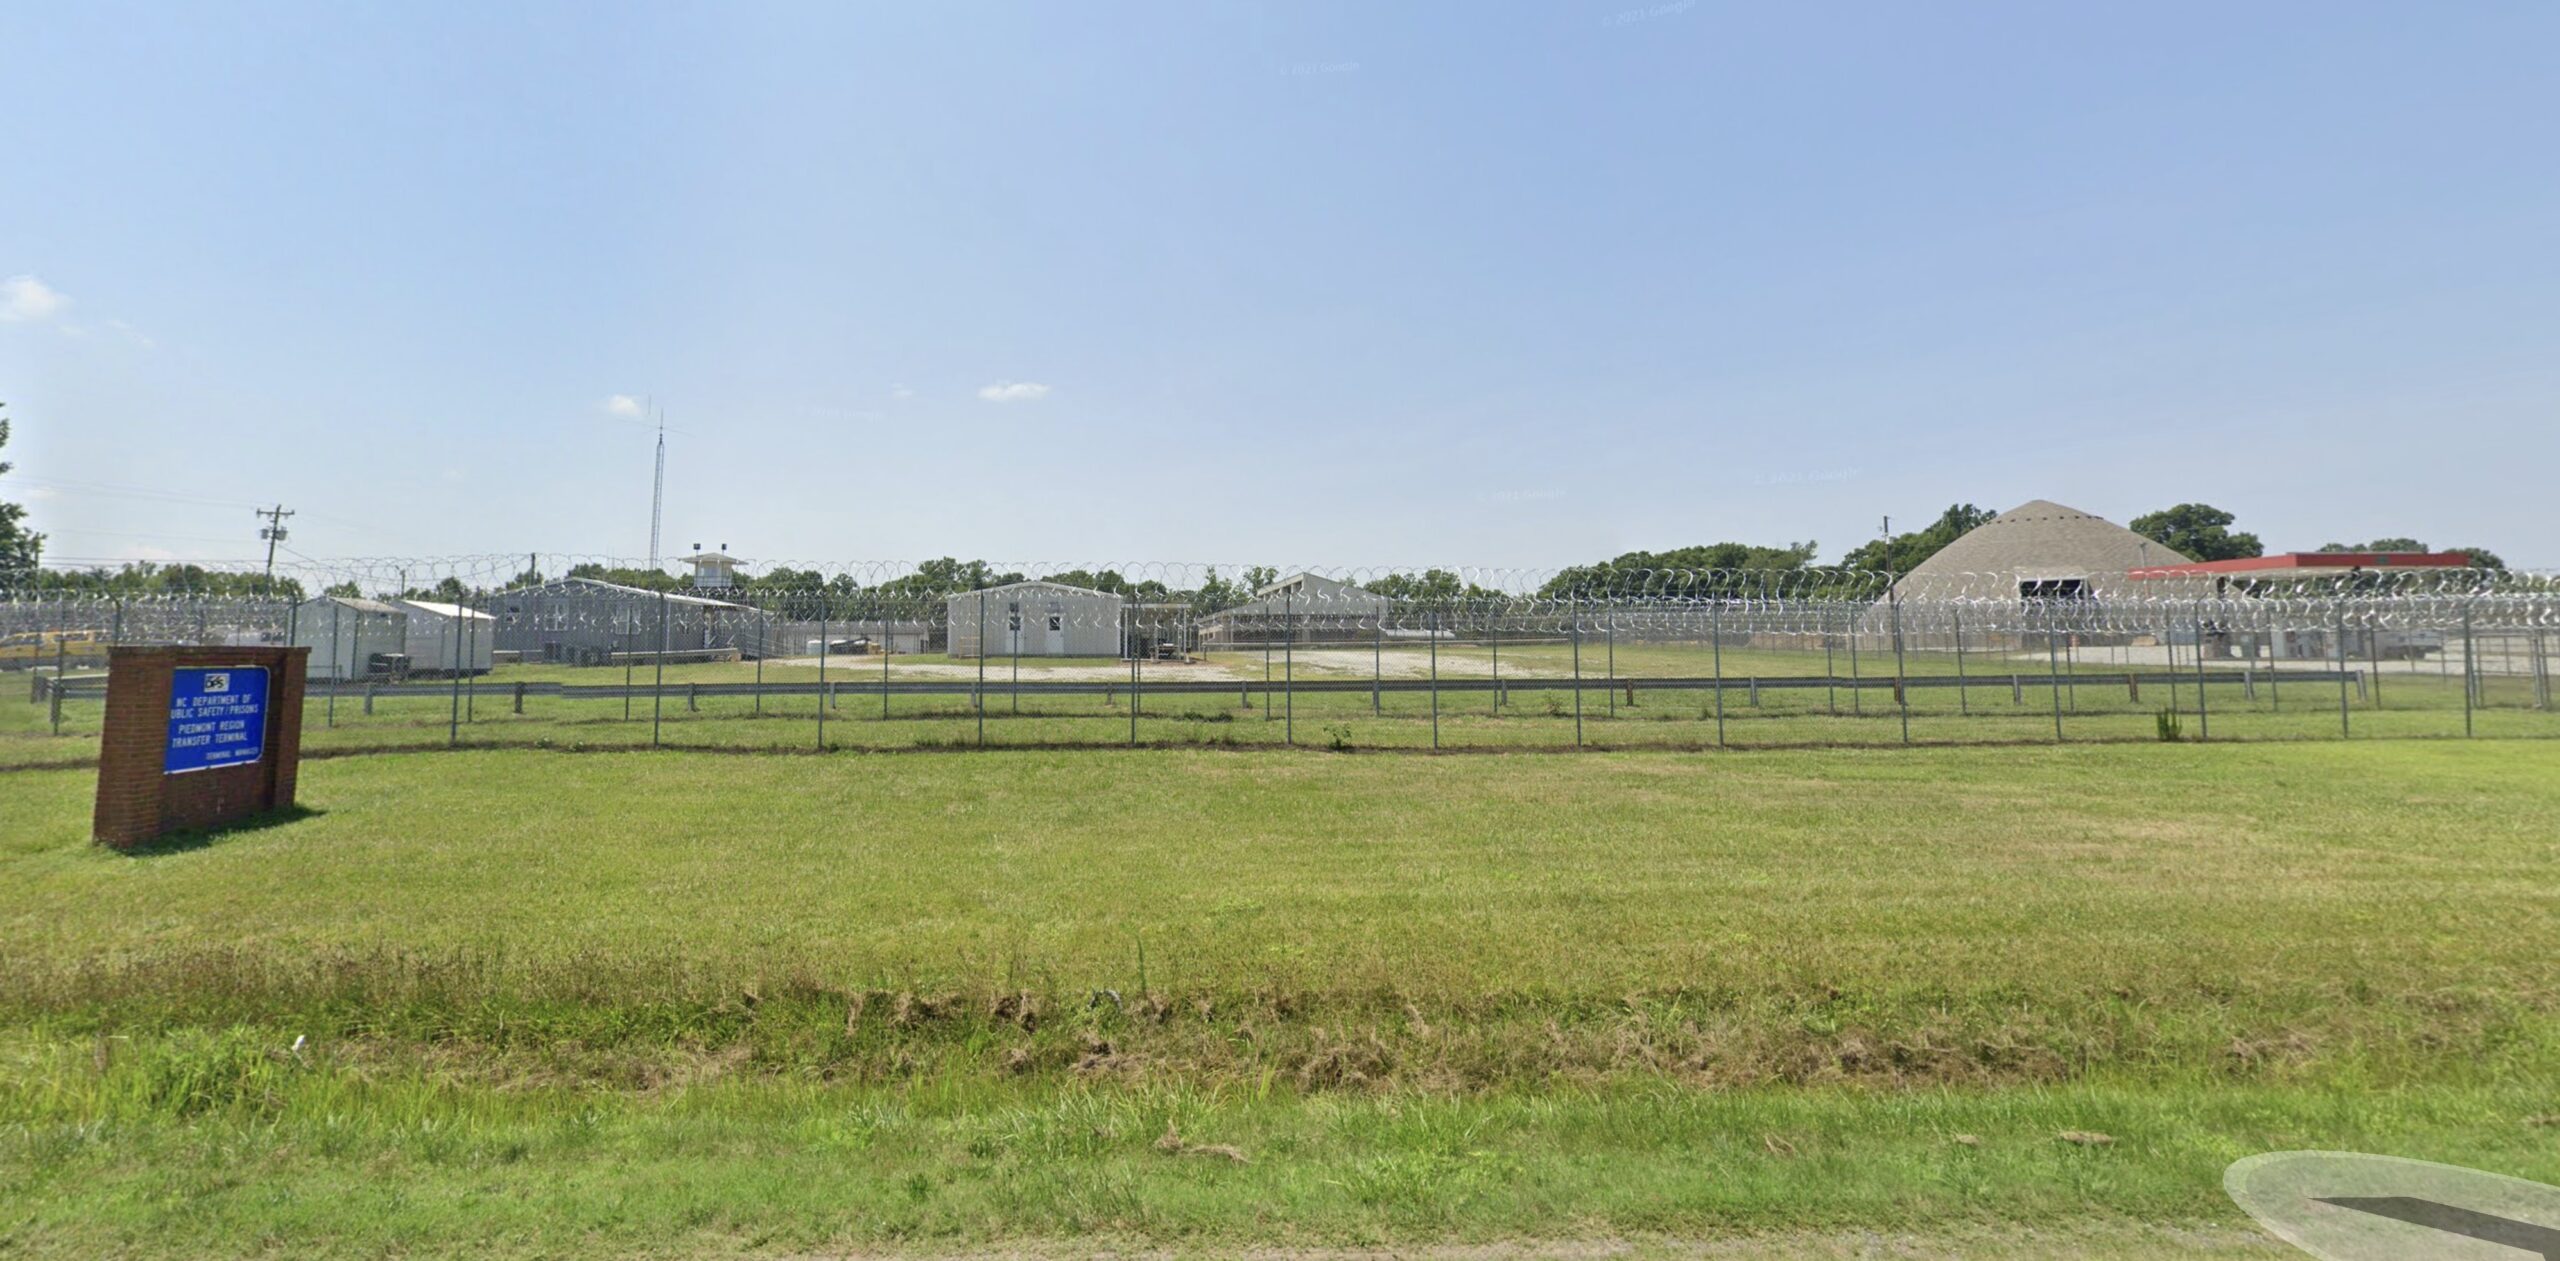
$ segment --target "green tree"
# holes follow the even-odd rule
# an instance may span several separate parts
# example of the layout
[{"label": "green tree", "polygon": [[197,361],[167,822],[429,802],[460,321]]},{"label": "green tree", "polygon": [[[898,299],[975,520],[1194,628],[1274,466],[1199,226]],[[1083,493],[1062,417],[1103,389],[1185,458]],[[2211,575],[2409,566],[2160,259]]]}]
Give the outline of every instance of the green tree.
[{"label": "green tree", "polygon": [[300,600],[304,591],[299,581],[288,577],[269,584],[261,574],[217,571],[190,564],[158,565],[151,562],[130,562],[113,571],[102,567],[74,571],[36,570],[31,588],[37,591],[116,597],[179,595],[242,598],[269,596],[277,599]]},{"label": "green tree", "polygon": [[674,591],[683,586],[683,581],[660,569],[610,567],[599,563],[589,562],[572,566],[565,576],[572,578],[584,578],[653,591]]},{"label": "green tree", "polygon": [[[0,592],[37,586],[43,537],[22,525],[26,510],[22,505],[0,501]],[[10,434],[10,421],[0,416],[0,448],[5,448]],[[13,465],[0,460],[0,476],[6,475]]]},{"label": "green tree", "polygon": [[1461,579],[1456,573],[1432,567],[1419,575],[1393,573],[1359,584],[1366,590],[1393,600],[1444,605],[1464,601],[1479,600],[1498,597],[1500,593]]},{"label": "green tree", "polygon": [[1967,502],[1949,506],[1933,521],[1919,529],[1868,542],[1849,552],[1841,562],[1849,569],[1906,574],[1967,533],[1994,519],[1997,514]]},{"label": "green tree", "polygon": [[2426,544],[2413,538],[2401,537],[2388,537],[2361,544],[2327,543],[2318,550],[2324,553],[2404,553],[2429,551]]},{"label": "green tree", "polygon": [[2230,530],[2235,515],[2207,504],[2187,503],[2133,518],[2129,527],[2135,532],[2162,544],[2196,561],[2209,561],[2256,557],[2264,554],[2263,544],[2255,534]]},{"label": "green tree", "polygon": [[892,596],[927,596],[967,590],[977,590],[1024,581],[1026,576],[1018,572],[997,573],[983,560],[961,561],[948,556],[921,562],[914,573],[877,585],[875,591]]},{"label": "green tree", "polygon": [[352,580],[348,580],[326,586],[322,592],[323,596],[348,599],[361,598],[362,593],[358,584]]},{"label": "green tree", "polygon": [[2504,571],[2508,569],[2507,563],[2495,553],[2485,548],[2469,547],[2455,547],[2448,550],[2466,553],[2470,558],[2472,567],[2487,570]]},{"label": "green tree", "polygon": [[1187,594],[1188,601],[1196,614],[1205,615],[1241,605],[1252,598],[1253,588],[1245,583],[1228,580],[1213,567],[1208,571],[1199,587]]},{"label": "green tree", "polygon": [[1744,593],[1765,588],[1771,575],[1804,572],[1819,548],[1810,540],[1777,547],[1728,542],[1656,552],[1629,552],[1602,563],[1564,568],[1540,588],[1540,596],[1551,599],[1656,596],[1678,597]]}]

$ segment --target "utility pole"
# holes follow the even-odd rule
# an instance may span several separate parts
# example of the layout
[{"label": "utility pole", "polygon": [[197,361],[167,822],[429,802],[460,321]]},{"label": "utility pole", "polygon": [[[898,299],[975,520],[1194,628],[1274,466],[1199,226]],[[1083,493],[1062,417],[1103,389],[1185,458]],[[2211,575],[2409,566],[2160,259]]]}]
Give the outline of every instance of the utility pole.
[{"label": "utility pole", "polygon": [[289,534],[281,522],[296,513],[286,509],[280,503],[271,509],[253,510],[254,514],[266,520],[267,524],[260,529],[260,537],[267,545],[264,575],[262,581],[262,593],[272,593],[272,572],[277,547]]}]

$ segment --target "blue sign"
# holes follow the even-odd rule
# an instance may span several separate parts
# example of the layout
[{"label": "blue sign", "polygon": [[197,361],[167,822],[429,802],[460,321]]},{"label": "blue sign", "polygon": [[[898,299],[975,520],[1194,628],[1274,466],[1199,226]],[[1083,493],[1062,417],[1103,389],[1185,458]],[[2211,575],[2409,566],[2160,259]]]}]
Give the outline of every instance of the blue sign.
[{"label": "blue sign", "polygon": [[173,774],[258,762],[262,756],[269,691],[269,672],[266,667],[181,668],[174,670],[164,773]]}]

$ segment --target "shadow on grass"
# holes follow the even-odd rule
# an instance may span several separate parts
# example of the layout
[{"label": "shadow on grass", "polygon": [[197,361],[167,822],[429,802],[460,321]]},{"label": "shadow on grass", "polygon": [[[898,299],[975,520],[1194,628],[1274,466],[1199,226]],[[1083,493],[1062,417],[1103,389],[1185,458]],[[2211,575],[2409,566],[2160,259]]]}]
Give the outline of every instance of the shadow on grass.
[{"label": "shadow on grass", "polygon": [[325,811],[297,805],[207,828],[188,829],[170,833],[151,841],[115,852],[129,858],[148,858],[208,848],[236,835],[287,826],[324,815]]}]

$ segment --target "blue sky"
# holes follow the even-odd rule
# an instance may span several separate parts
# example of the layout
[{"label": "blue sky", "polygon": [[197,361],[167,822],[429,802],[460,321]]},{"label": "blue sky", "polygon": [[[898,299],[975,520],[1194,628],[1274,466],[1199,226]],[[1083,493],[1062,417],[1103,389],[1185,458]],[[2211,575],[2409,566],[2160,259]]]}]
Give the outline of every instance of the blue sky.
[{"label": "blue sky", "polygon": [[654,399],[673,426],[667,537],[775,559],[992,558],[1538,566],[1723,539],[1853,546],[1886,514],[1915,525],[1949,503],[2054,499],[2119,519],[2187,499],[2224,505],[2278,549],[2398,533],[2560,566],[2550,489],[2560,457],[2560,8],[2547,4],[1740,5],[1602,0],[1544,5],[12,6],[0,14],[13,106],[0,140],[0,398],[18,425],[0,495],[29,502],[56,558],[253,556],[256,501],[296,507],[293,546],[310,556],[646,551],[650,439],[610,399]]}]

